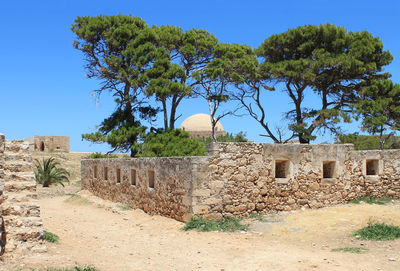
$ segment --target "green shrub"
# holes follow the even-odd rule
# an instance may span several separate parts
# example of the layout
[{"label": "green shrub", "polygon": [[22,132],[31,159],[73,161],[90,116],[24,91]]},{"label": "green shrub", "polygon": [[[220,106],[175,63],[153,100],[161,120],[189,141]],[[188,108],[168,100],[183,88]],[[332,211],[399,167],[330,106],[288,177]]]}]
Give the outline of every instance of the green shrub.
[{"label": "green shrub", "polygon": [[[235,135],[234,135],[231,133],[227,133],[226,135],[222,135],[217,137],[217,142],[247,142],[248,140],[246,137],[246,133],[242,132],[240,132]],[[203,142],[207,145],[213,142],[212,137],[207,137],[209,138],[200,138],[196,139],[199,140]]]},{"label": "green shrub", "polygon": [[160,157],[183,156],[202,156],[206,155],[206,147],[204,143],[196,139],[190,137],[189,133],[178,129],[173,129],[166,132],[163,130],[157,130],[149,132],[148,134],[144,136],[144,141],[142,151],[136,156],[141,157]]},{"label": "green shrub", "polygon": [[365,253],[369,250],[368,249],[359,247],[347,247],[343,248],[339,248],[333,249],[330,251],[335,252],[345,252],[354,253],[358,254]]},{"label": "green shrub", "polygon": [[116,155],[103,154],[98,152],[94,152],[96,153],[91,153],[89,157],[91,159],[96,159],[111,158],[118,158],[118,156]]},{"label": "green shrub", "polygon": [[384,223],[377,223],[369,222],[367,227],[360,229],[353,233],[354,236],[360,239],[365,240],[392,240],[400,238],[400,226],[388,225]]},{"label": "green shrub", "polygon": [[131,210],[133,209],[128,205],[120,205],[116,206],[122,211],[126,211]]},{"label": "green shrub", "polygon": [[58,243],[59,239],[60,238],[56,235],[50,232],[45,231],[44,233],[44,237],[45,241],[52,243]]},{"label": "green shrub", "polygon": [[35,167],[34,172],[37,183],[42,184],[43,187],[48,187],[53,184],[60,184],[64,186],[63,182],[69,182],[70,173],[63,168],[59,167],[60,163],[56,161],[54,157],[49,157],[51,158],[45,159],[43,157],[42,164],[39,160],[35,159]]},{"label": "green shrub", "polygon": [[359,204],[362,202],[364,202],[370,204],[374,204],[383,205],[392,201],[394,199],[390,197],[386,197],[378,198],[367,196],[362,197],[356,198],[350,201],[352,203]]},{"label": "green shrub", "polygon": [[186,223],[182,230],[186,231],[190,230],[194,230],[202,232],[217,231],[228,232],[232,232],[246,230],[248,229],[248,226],[240,224],[241,218],[228,218],[220,220],[209,220],[199,217],[193,216],[190,221]]}]

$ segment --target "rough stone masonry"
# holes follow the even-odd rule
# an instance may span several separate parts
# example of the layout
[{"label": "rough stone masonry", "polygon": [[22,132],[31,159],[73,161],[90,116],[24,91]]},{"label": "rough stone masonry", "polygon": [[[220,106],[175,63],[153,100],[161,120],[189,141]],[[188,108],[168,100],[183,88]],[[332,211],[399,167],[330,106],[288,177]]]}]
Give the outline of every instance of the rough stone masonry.
[{"label": "rough stone masonry", "polygon": [[292,210],[302,208],[318,208],[346,202],[357,197],[368,195],[379,197],[384,196],[400,198],[400,150],[387,150],[355,151],[352,144],[341,145],[323,144],[317,145],[287,144],[237,143],[214,143],[209,146],[208,156],[201,157],[103,159],[90,159],[82,160],[82,186],[96,195],[106,199],[127,204],[134,208],[139,208],[151,214],[158,214],[186,222],[193,214],[215,219],[232,216],[243,216],[255,212],[263,214],[283,210]]},{"label": "rough stone masonry", "polygon": [[44,233],[43,226],[40,216],[40,209],[36,191],[36,183],[33,168],[32,159],[28,151],[29,145],[23,141],[6,141],[4,135],[0,134],[0,212],[4,219],[7,233],[7,243],[5,256],[16,250],[21,251],[28,250],[34,252],[42,252],[47,249],[43,242]]}]

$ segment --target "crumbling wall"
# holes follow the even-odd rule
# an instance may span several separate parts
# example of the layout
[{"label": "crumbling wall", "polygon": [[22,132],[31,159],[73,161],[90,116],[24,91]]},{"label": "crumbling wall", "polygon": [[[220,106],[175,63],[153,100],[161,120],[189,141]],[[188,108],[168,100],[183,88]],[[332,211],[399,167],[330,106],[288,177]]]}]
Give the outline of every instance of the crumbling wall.
[{"label": "crumbling wall", "polygon": [[43,225],[40,216],[40,208],[36,191],[36,183],[33,168],[32,159],[28,150],[30,146],[22,141],[4,141],[4,136],[0,137],[0,157],[3,156],[4,160],[0,162],[2,169],[0,173],[3,177],[3,195],[1,205],[1,210],[5,221],[5,225],[7,233],[7,239],[6,254],[16,250],[29,250],[35,252],[42,252],[47,249],[43,242],[44,234]]},{"label": "crumbling wall", "polygon": [[178,157],[176,158],[159,158],[91,159],[82,160],[81,164],[82,174],[82,186],[101,198],[126,204],[133,208],[139,208],[150,214],[157,214],[177,219],[177,220],[186,221],[192,216],[192,205],[191,201],[192,185],[194,181],[199,175],[204,177],[204,174],[197,174],[198,171],[205,168],[200,166],[206,164],[206,157]]},{"label": "crumbling wall", "polygon": [[[193,188],[193,209],[198,211],[193,213],[211,218],[219,218],[233,215],[241,216],[254,212],[264,213],[275,211],[298,209],[302,207],[317,208],[346,202],[357,197],[368,195],[379,196],[391,196],[400,199],[400,150],[384,151],[354,151],[351,144],[341,145],[322,144],[318,145],[237,143],[217,143],[210,146],[210,155],[208,169],[208,179]],[[371,165],[375,163],[378,167],[375,175],[367,175],[366,161]]]},{"label": "crumbling wall", "polygon": [[[128,204],[134,208],[140,208],[151,214],[158,214],[186,221],[191,215],[199,215],[215,219],[232,216],[244,216],[253,212],[264,213],[303,208],[318,208],[347,202],[354,198],[369,195],[378,197],[387,196],[400,198],[400,150],[380,151],[355,151],[352,144],[323,144],[318,145],[290,144],[227,143],[214,143],[209,146],[209,153],[207,157],[151,158],[119,159],[106,159],[86,160],[82,162],[83,175],[82,179],[84,187],[103,198]],[[130,173],[132,169],[136,170],[138,185],[134,188],[130,183]],[[155,185],[154,189],[148,186],[149,170],[154,172]],[[104,167],[108,167],[108,179],[104,180]],[[97,174],[93,171],[96,164]]]},{"label": "crumbling wall", "polygon": [[31,151],[33,146],[33,150],[38,151],[48,152],[51,151],[56,151],[69,152],[70,150],[70,137],[68,136],[40,136],[36,135],[32,138],[28,138],[24,139],[30,146]]}]

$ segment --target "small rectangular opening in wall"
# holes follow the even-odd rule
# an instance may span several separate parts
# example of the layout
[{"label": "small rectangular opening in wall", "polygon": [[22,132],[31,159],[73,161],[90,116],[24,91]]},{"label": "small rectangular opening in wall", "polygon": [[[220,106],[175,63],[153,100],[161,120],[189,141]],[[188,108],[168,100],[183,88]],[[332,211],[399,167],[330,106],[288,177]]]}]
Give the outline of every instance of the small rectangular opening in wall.
[{"label": "small rectangular opening in wall", "polygon": [[335,162],[333,161],[324,161],[323,164],[323,178],[334,178],[335,166]]},{"label": "small rectangular opening in wall", "polygon": [[97,165],[94,165],[93,177],[96,179],[97,179],[97,174],[98,168],[97,170]]},{"label": "small rectangular opening in wall", "polygon": [[366,160],[366,175],[378,175],[379,171],[379,160],[375,159],[368,159],[370,160]]},{"label": "small rectangular opening in wall", "polygon": [[121,170],[122,169],[118,168],[117,167],[116,172],[117,183],[121,183]]},{"label": "small rectangular opening in wall", "polygon": [[136,171],[135,169],[131,169],[131,185],[134,186],[136,185]]},{"label": "small rectangular opening in wall", "polygon": [[104,180],[108,180],[108,167],[104,167]]},{"label": "small rectangular opening in wall", "polygon": [[289,174],[289,160],[276,160],[275,163],[275,178],[288,178]]},{"label": "small rectangular opening in wall", "polygon": [[148,170],[148,184],[149,188],[154,188],[155,179],[155,175],[153,170]]}]

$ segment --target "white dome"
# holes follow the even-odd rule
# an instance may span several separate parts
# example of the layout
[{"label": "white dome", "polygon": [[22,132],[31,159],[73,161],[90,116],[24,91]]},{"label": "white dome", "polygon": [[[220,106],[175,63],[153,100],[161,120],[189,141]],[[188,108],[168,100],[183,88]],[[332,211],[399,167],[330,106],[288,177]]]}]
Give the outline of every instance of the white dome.
[{"label": "white dome", "polygon": [[[181,125],[180,128],[185,131],[210,131],[212,130],[210,116],[211,115],[199,113],[191,116],[184,120]],[[216,130],[219,131],[223,131],[223,128],[219,121],[216,125]]]}]

